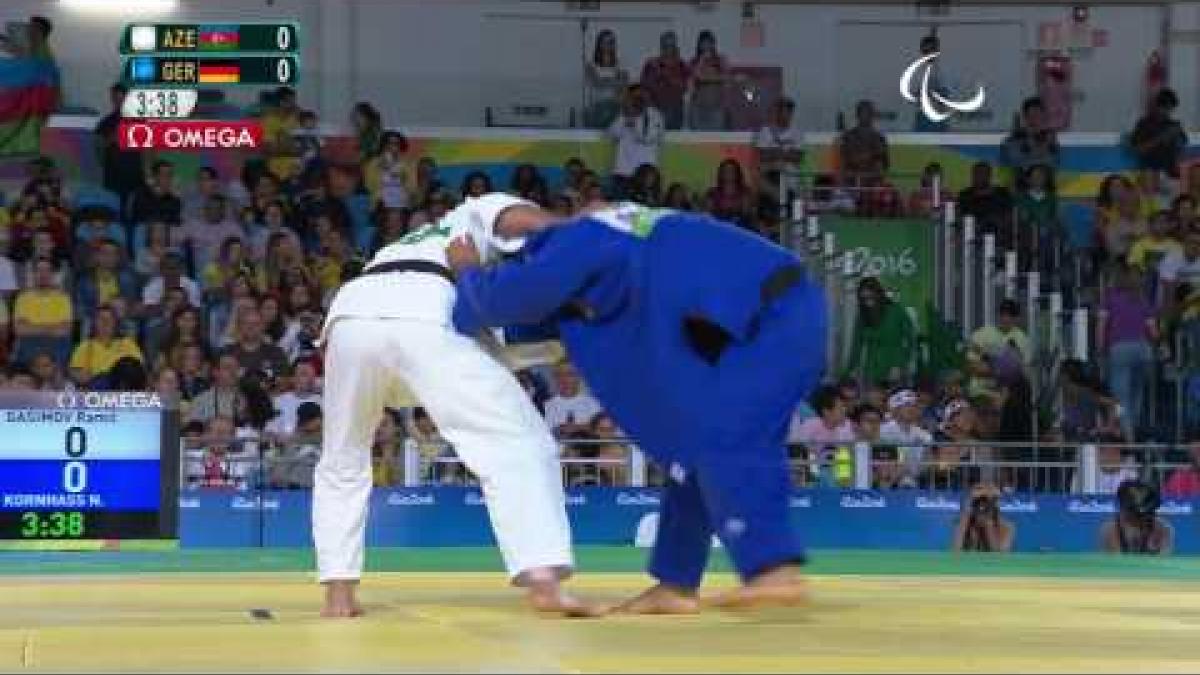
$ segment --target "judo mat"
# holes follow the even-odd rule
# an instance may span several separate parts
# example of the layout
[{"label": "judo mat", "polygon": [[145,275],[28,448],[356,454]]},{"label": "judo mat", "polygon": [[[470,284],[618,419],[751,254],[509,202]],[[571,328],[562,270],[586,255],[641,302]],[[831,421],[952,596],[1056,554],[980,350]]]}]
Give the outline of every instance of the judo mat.
[{"label": "judo mat", "polygon": [[[313,581],[309,551],[241,549],[150,552],[0,552],[0,671],[9,672],[799,672],[1200,672],[1200,559],[1034,554],[984,557],[938,553],[816,551],[810,568],[813,599],[807,606],[742,614],[712,610],[690,617],[614,617],[598,620],[545,619],[525,610],[516,591],[505,584],[496,553],[489,549],[371,550],[362,595],[368,615],[362,619],[329,621],[318,617],[320,589]],[[584,548],[579,551],[581,573],[570,586],[588,597],[616,601],[644,588],[644,551],[627,548]],[[724,560],[713,561],[722,572],[712,577],[705,590],[718,590],[733,583]]]}]

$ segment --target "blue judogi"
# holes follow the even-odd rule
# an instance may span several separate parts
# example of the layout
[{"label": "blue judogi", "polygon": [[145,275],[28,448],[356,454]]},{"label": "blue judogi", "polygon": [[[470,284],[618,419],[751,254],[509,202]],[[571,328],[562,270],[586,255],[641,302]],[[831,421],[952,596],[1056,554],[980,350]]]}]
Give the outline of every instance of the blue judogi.
[{"label": "blue judogi", "polygon": [[743,579],[780,564],[803,560],[803,548],[788,524],[790,484],[785,438],[792,411],[819,381],[824,361],[826,309],[822,290],[807,278],[794,255],[746,231],[707,216],[624,205],[613,210],[580,218],[530,237],[523,260],[485,269],[467,269],[459,275],[454,321],[459,331],[472,336],[484,328],[553,322],[572,361],[604,407],[641,448],[670,470],[650,572],[663,583],[690,589],[700,586],[713,533],[720,537]]}]

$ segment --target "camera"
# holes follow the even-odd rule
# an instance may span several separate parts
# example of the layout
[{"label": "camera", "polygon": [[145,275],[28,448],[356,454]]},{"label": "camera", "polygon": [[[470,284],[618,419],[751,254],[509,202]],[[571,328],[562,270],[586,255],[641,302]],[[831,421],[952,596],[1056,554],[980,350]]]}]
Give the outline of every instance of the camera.
[{"label": "camera", "polygon": [[978,516],[988,516],[997,514],[999,511],[999,500],[995,495],[985,494],[975,496],[972,500],[970,507],[973,515]]},{"label": "camera", "polygon": [[1152,518],[1156,515],[1161,503],[1159,492],[1155,486],[1139,480],[1130,480],[1122,483],[1118,488],[1117,499],[1121,512],[1134,517],[1146,519]]}]

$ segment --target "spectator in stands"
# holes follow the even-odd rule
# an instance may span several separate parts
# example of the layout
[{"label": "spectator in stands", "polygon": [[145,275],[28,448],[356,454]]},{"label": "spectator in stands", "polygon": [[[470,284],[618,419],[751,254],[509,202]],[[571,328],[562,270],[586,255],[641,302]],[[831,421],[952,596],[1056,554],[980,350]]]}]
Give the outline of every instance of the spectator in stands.
[{"label": "spectator in stands", "polygon": [[182,216],[185,223],[191,220],[201,220],[207,207],[209,198],[215,195],[222,195],[222,190],[219,175],[214,167],[204,166],[197,171],[195,187],[189,193],[182,196],[183,205]]},{"label": "spectator in stands", "polygon": [[[1138,478],[1138,467],[1132,456],[1123,456],[1120,446],[1126,441],[1120,434],[1104,434],[1097,446],[1097,472],[1095,488],[1095,494],[1112,495],[1117,494],[1119,487],[1127,481],[1132,481]],[[1072,491],[1077,493],[1082,492],[1082,475],[1077,471],[1072,483]]]},{"label": "spectator in stands", "polygon": [[1179,178],[1179,166],[1183,151],[1187,147],[1188,138],[1181,123],[1172,117],[1179,103],[1176,93],[1172,89],[1164,88],[1156,95],[1153,107],[1137,122],[1130,136],[1130,142],[1140,169],[1174,179]]},{"label": "spectator in stands", "polygon": [[757,201],[754,190],[746,180],[742,167],[735,159],[727,158],[717,166],[715,185],[705,193],[705,210],[715,217],[738,225],[747,229],[754,229]]},{"label": "spectator in stands", "polygon": [[319,403],[312,402],[304,402],[297,408],[295,430],[288,442],[280,446],[272,458],[271,484],[283,489],[308,489],[312,487],[315,465],[319,457],[323,422],[323,411]]},{"label": "spectator in stands", "polygon": [[915,328],[905,309],[891,299],[877,278],[868,276],[859,282],[856,294],[858,306],[851,347],[843,371],[844,376],[853,376],[866,383],[901,382],[908,379],[913,352],[915,348]]},{"label": "spectator in stands", "polygon": [[158,160],[152,165],[149,182],[145,184],[134,194],[130,208],[133,224],[142,224],[154,221],[161,221],[173,226],[181,224],[182,218],[182,201],[175,191],[174,182],[174,165],[168,160]]},{"label": "spectator in stands", "polygon": [[1062,402],[1061,422],[1064,440],[1068,442],[1089,442],[1106,435],[1121,434],[1120,415],[1116,402],[1094,375],[1088,365],[1076,359],[1068,359],[1060,366],[1060,382]]},{"label": "spectator in stands", "polygon": [[93,206],[81,209],[79,221],[74,233],[75,249],[72,257],[79,265],[87,258],[91,248],[102,241],[109,240],[116,242],[123,250],[128,248],[126,233],[124,228],[113,220],[115,214],[110,208],[103,206]]},{"label": "spectator in stands", "polygon": [[1146,298],[1144,286],[1136,269],[1121,265],[1116,276],[1116,284],[1104,293],[1104,321],[1100,325],[1099,339],[1108,367],[1108,381],[1110,389],[1121,404],[1124,414],[1122,419],[1125,435],[1132,438],[1143,431],[1144,412],[1155,362],[1155,343],[1158,338],[1158,328],[1154,309]]},{"label": "spectator in stands", "polygon": [[[69,221],[45,206],[29,206],[30,201],[36,202],[37,197],[32,195],[24,195],[11,225],[11,249],[16,260],[27,261],[35,257],[51,254],[57,259],[66,258],[69,242]],[[39,237],[50,239],[49,251],[44,244],[40,250],[36,243]]]},{"label": "spectator in stands", "polygon": [[951,550],[955,552],[1010,552],[1015,538],[1015,528],[1012,522],[1002,516],[1000,508],[1000,492],[994,485],[982,484],[974,487],[962,506],[958,523],[955,529]]},{"label": "spectator in stands", "polygon": [[1002,153],[1006,166],[1012,169],[1015,182],[1014,188],[1020,190],[1029,169],[1038,164],[1052,169],[1058,165],[1060,152],[1057,136],[1054,130],[1046,126],[1046,110],[1041,97],[1029,97],[1022,103],[1021,112],[1014,118],[1014,127],[1004,142]]},{"label": "spectator in stands", "polygon": [[161,303],[150,312],[144,312],[141,336],[142,345],[148,362],[157,365],[161,358],[171,359],[176,348],[183,344],[196,344],[205,345],[205,341],[196,339],[183,340],[176,337],[177,325],[179,321],[179,313],[185,308],[191,311],[195,317],[199,317],[199,311],[188,303],[185,292],[179,288],[171,288],[166,292]]},{"label": "spectator in stands", "polygon": [[509,193],[521,198],[539,204],[545,204],[548,200],[548,191],[546,182],[534,164],[525,163],[517,166],[513,173]]},{"label": "spectator in stands", "polygon": [[1146,212],[1141,195],[1136,186],[1129,179],[1122,178],[1112,185],[1113,210],[1105,213],[1099,224],[1105,253],[1108,260],[1127,259],[1134,241],[1142,236],[1146,230]]},{"label": "spectator in stands", "polygon": [[116,315],[111,306],[102,305],[97,308],[93,317],[91,335],[76,346],[70,359],[71,379],[86,386],[97,377],[108,372],[118,360],[127,357],[143,360],[142,353],[133,338],[120,333]]},{"label": "spectator in stands", "polygon": [[492,183],[490,178],[485,172],[479,171],[472,171],[466,175],[462,183],[461,194],[462,198],[473,197],[479,197],[493,191]]},{"label": "spectator in stands", "polygon": [[202,275],[217,257],[225,242],[231,238],[237,239],[244,244],[245,233],[240,225],[229,219],[228,214],[227,201],[224,196],[217,194],[209,197],[204,207],[200,220],[191,220],[184,224],[180,233],[183,243],[190,255],[192,269],[196,275]]},{"label": "spectator in stands", "polygon": [[102,173],[102,186],[117,196],[122,217],[129,205],[131,195],[139,189],[142,183],[144,174],[143,159],[145,154],[131,150],[122,150],[117,134],[122,117],[122,107],[129,88],[122,83],[116,83],[109,88],[111,111],[99,121],[94,129],[95,144]]},{"label": "spectator in stands", "polygon": [[278,177],[287,180],[299,174],[301,166],[300,152],[295,135],[300,123],[300,111],[295,90],[286,86],[281,86],[270,95],[270,105],[265,108],[261,118],[263,133],[263,152],[268,170]]},{"label": "spectator in stands", "polygon": [[1178,499],[1192,499],[1200,496],[1200,442],[1193,442],[1190,448],[1188,464],[1177,468],[1171,473],[1164,486],[1164,492],[1167,497]]},{"label": "spectator in stands", "polygon": [[22,288],[29,288],[35,285],[35,270],[39,261],[47,260],[54,264],[55,270],[53,277],[55,284],[64,289],[70,287],[72,280],[70,265],[63,249],[56,245],[52,235],[46,231],[39,231],[34,236],[32,242],[32,251],[18,267],[18,275],[19,283]]},{"label": "spectator in stands", "polygon": [[667,208],[685,211],[691,211],[693,208],[692,200],[687,188],[683,183],[676,182],[671,184],[668,188],[663,200],[663,206]]},{"label": "spectator in stands", "polygon": [[941,164],[936,162],[931,162],[923,168],[919,188],[911,193],[906,211],[910,215],[916,217],[928,217],[935,211],[935,206],[940,207],[954,199],[953,194],[948,188]]},{"label": "spectator in stands", "polygon": [[858,216],[869,218],[897,218],[903,215],[903,198],[893,184],[881,173],[868,173],[860,176],[858,183],[860,191],[857,196],[856,212]]},{"label": "spectator in stands", "polygon": [[823,386],[814,393],[810,400],[811,406],[816,415],[805,420],[793,434],[795,440],[814,447],[827,443],[853,442],[856,436],[852,422],[847,418],[847,403],[837,388],[832,386]]},{"label": "spectator in stands", "polygon": [[292,375],[285,390],[274,396],[273,404],[277,414],[268,426],[268,430],[278,435],[289,436],[296,431],[298,424],[298,413],[300,406],[306,403],[322,404],[322,396],[314,365],[307,361],[299,360],[293,363]]},{"label": "spectator in stands", "polygon": [[65,363],[70,349],[73,314],[70,298],[56,281],[54,263],[45,258],[34,261],[34,285],[17,294],[13,315],[16,339],[13,357],[20,362],[39,352],[50,353],[60,365]]},{"label": "spectator in stands", "polygon": [[230,489],[241,490],[246,488],[251,466],[247,458],[241,456],[240,448],[235,446],[235,426],[232,416],[213,416],[205,421],[203,441],[205,448],[198,471],[194,470],[189,472],[192,477],[192,486],[213,489]]},{"label": "spectator in stands", "polygon": [[376,213],[377,228],[372,243],[368,251],[371,256],[377,253],[380,249],[397,241],[408,233],[411,211],[407,209],[383,209]]},{"label": "spectator in stands", "polygon": [[1059,214],[1059,206],[1053,172],[1048,165],[1036,164],[1022,170],[1025,176],[1019,181],[1015,205],[1017,217],[1016,240],[1002,236],[998,237],[998,245],[1002,248],[1014,248],[1018,251],[1021,269],[1033,269],[1034,260],[1040,261],[1039,272],[1048,277],[1057,272],[1064,256],[1060,254],[1066,236]]},{"label": "spectator in stands", "polygon": [[324,141],[320,134],[318,116],[312,110],[301,110],[298,115],[298,126],[292,131],[293,143],[300,160],[300,174],[292,178],[298,179],[304,172],[323,169],[325,165],[322,156]]},{"label": "spectator in stands", "polygon": [[[0,221],[0,303],[10,304],[20,286],[17,271],[17,267],[9,253],[11,240],[8,228]],[[0,214],[6,213],[1,207]]]},{"label": "spectator in stands", "polygon": [[396,414],[391,410],[385,410],[374,436],[371,450],[373,483],[374,487],[391,487],[400,484],[403,476],[399,426],[396,420]]},{"label": "spectator in stands", "polygon": [[1169,555],[1173,549],[1173,527],[1157,514],[1160,503],[1160,496],[1156,488],[1139,480],[1129,480],[1121,484],[1117,491],[1117,515],[1102,525],[1100,532],[1101,550],[1108,553],[1124,553],[1154,555]]},{"label": "spectator in stands", "polygon": [[1180,233],[1189,233],[1193,231],[1200,231],[1200,216],[1197,212],[1197,201],[1189,194],[1180,194],[1175,197],[1171,204],[1171,214]]},{"label": "spectator in stands", "polygon": [[1200,232],[1191,232],[1183,239],[1183,251],[1169,253],[1160,263],[1158,271],[1162,287],[1162,296],[1167,309],[1166,318],[1174,325],[1184,330],[1193,346],[1200,345]]},{"label": "spectator in stands", "polygon": [[601,441],[609,440],[613,442],[601,443],[591,446],[591,457],[598,461],[597,470],[598,484],[616,486],[629,484],[627,467],[629,454],[629,446],[615,440],[624,436],[611,417],[607,413],[601,412],[593,417],[590,423],[590,434],[592,438]]},{"label": "spectator in stands", "polygon": [[[190,404],[197,397],[211,386],[211,380],[209,376],[210,368],[209,363],[205,357],[205,350],[200,344],[192,344],[170,354],[171,358],[169,364],[179,372],[181,396]],[[188,415],[185,419],[192,419],[189,406]]]},{"label": "spectator in stands", "polygon": [[430,195],[443,189],[444,185],[439,176],[437,164],[432,157],[425,156],[419,159],[416,166],[413,183],[409,188],[409,198],[414,208],[427,208]]},{"label": "spectator in stands", "polygon": [[6,379],[4,383],[4,389],[11,391],[33,391],[37,389],[38,383],[36,378],[27,366],[21,363],[13,363],[6,370]]},{"label": "spectator in stands", "polygon": [[558,438],[577,438],[589,436],[591,420],[602,411],[600,404],[590,394],[583,390],[581,381],[573,366],[568,362],[562,361],[554,367],[555,394],[545,403],[545,417],[548,425]]},{"label": "spectator in stands", "polygon": [[659,207],[663,205],[663,190],[661,173],[657,167],[652,164],[643,164],[637,168],[632,178],[629,197],[633,201],[646,206]]},{"label": "spectator in stands", "polygon": [[728,118],[725,99],[727,83],[730,79],[729,66],[725,57],[719,53],[715,34],[709,30],[702,30],[698,36],[695,55],[690,65],[690,81],[689,86],[691,93],[689,109],[690,129],[698,131],[720,131],[728,128]]},{"label": "spectator in stands", "polygon": [[365,163],[373,156],[377,154],[380,148],[384,130],[382,118],[378,110],[368,102],[359,102],[353,108],[351,117],[357,143],[360,163]]},{"label": "spectator in stands", "polygon": [[932,440],[931,434],[920,426],[921,411],[918,394],[910,389],[902,389],[893,393],[888,400],[889,418],[880,428],[880,437],[883,442],[896,444],[902,469],[902,482],[912,487],[921,470],[924,457]]},{"label": "spectator in stands", "polygon": [[192,306],[199,307],[203,304],[199,285],[193,280],[184,275],[184,262],[181,256],[175,253],[168,253],[161,259],[159,275],[152,278],[148,281],[142,292],[142,302],[144,309],[144,313],[153,314],[157,305],[161,303],[167,289],[179,287],[184,291],[188,301]]},{"label": "spectator in stands", "polygon": [[181,254],[180,250],[172,244],[171,229],[163,221],[154,221],[144,226],[145,236],[145,243],[136,247],[134,263],[134,270],[141,279],[148,279],[157,274],[161,267],[163,257],[169,253]]},{"label": "spectator in stands", "polygon": [[573,196],[577,199],[581,197],[582,187],[582,181],[588,170],[583,160],[577,157],[570,157],[563,163],[562,178],[562,183],[557,186],[556,190]]},{"label": "spectator in stands", "polygon": [[962,465],[962,460],[966,450],[963,445],[974,440],[976,436],[975,424],[977,419],[969,402],[959,399],[947,403],[942,412],[942,417],[939,429],[934,438],[936,444],[930,454],[930,460],[918,476],[917,483],[919,488],[927,490],[961,490],[970,483]]},{"label": "spectator in stands", "polygon": [[392,131],[382,132],[380,148],[363,165],[363,180],[371,199],[372,208],[406,208],[410,206],[410,197],[407,190],[413,181],[413,167],[407,157],[408,143],[403,134]]},{"label": "spectator in stands", "polygon": [[971,175],[971,185],[959,192],[958,201],[962,216],[973,216],[976,221],[976,230],[980,235],[989,233],[996,234],[1011,222],[1011,216],[1014,203],[1011,192],[1006,188],[993,183],[993,168],[987,161],[979,161],[973,165]]},{"label": "spectator in stands", "polygon": [[768,120],[757,132],[753,141],[759,169],[758,191],[763,195],[762,211],[767,215],[778,217],[778,205],[782,202],[789,205],[796,195],[790,188],[788,194],[781,195],[780,188],[781,177],[788,186],[796,182],[797,176],[804,159],[803,134],[793,123],[795,101],[786,97],[780,97],[772,106]]},{"label": "spectator in stands", "polygon": [[115,240],[105,239],[97,242],[90,252],[85,270],[78,274],[75,280],[76,296],[76,308],[81,314],[85,327],[99,306],[119,300],[132,304],[138,301],[137,282],[132,272],[122,264],[123,249]]},{"label": "spectator in stands", "polygon": [[814,177],[812,189],[805,206],[807,211],[814,214],[829,213],[849,213],[854,211],[857,205],[854,197],[840,185],[833,174],[821,173]]},{"label": "spectator in stands", "polygon": [[44,352],[38,352],[30,361],[30,369],[38,383],[38,388],[43,391],[61,391],[66,388],[68,384],[62,368],[55,361],[52,355]]},{"label": "spectator in stands", "polygon": [[241,237],[229,236],[221,243],[218,255],[207,264],[203,271],[202,280],[206,304],[210,305],[225,300],[225,292],[231,280],[235,277],[244,277],[253,290],[257,291],[262,277],[258,266],[248,259],[245,245]]},{"label": "spectator in stands", "polygon": [[1134,241],[1127,259],[1128,265],[1141,274],[1145,275],[1152,303],[1156,305],[1160,303],[1163,297],[1159,291],[1159,266],[1162,261],[1173,253],[1181,255],[1183,248],[1176,234],[1175,221],[1171,212],[1166,210],[1159,210],[1150,218],[1147,232]]},{"label": "spectator in stands", "polygon": [[289,361],[280,347],[269,340],[266,336],[261,314],[256,307],[240,312],[237,329],[237,340],[224,352],[235,357],[243,371],[266,373],[271,378],[286,377],[289,373]]},{"label": "spectator in stands", "polygon": [[620,66],[616,36],[613,30],[603,29],[597,33],[592,58],[586,65],[585,74],[586,94],[588,103],[585,113],[585,124],[588,128],[603,129],[611,125],[619,110],[622,92],[629,83],[628,72]]},{"label": "spectator in stands", "polygon": [[[947,120],[935,121],[928,118],[919,107],[914,114],[914,133],[945,132],[948,127]],[[943,86],[941,81],[939,63],[936,59],[927,63],[928,73],[928,87],[930,92],[948,97],[949,93]],[[940,52],[940,40],[934,31],[922,37],[919,46],[919,53],[921,57]]]},{"label": "spectator in stands", "polygon": [[608,129],[608,136],[616,142],[616,156],[612,172],[612,186],[615,198],[620,199],[627,197],[634,172],[645,163],[657,166],[659,153],[665,134],[665,129],[661,113],[647,104],[644,91],[636,84],[628,87],[625,91],[621,112]]},{"label": "spectator in stands", "polygon": [[216,417],[227,417],[232,421],[243,406],[242,393],[239,387],[240,365],[236,355],[232,353],[224,353],[218,357],[210,387],[194,397],[189,414],[191,420],[197,420],[205,423]]},{"label": "spectator in stands", "polygon": [[1000,301],[994,322],[984,326],[973,332],[970,339],[970,346],[987,358],[994,368],[1017,367],[1024,369],[1032,363],[1033,354],[1031,345],[1027,334],[1019,325],[1021,318],[1020,304],[1011,298]]},{"label": "spectator in stands", "polygon": [[890,168],[890,159],[888,145],[885,137],[874,126],[876,113],[874,104],[866,99],[857,103],[855,108],[856,126],[843,132],[838,140],[838,150],[840,154],[840,165],[846,185],[857,187],[863,176],[873,176],[885,174]]},{"label": "spectator in stands", "polygon": [[684,116],[684,101],[687,91],[690,74],[689,66],[681,57],[676,32],[667,30],[660,35],[660,54],[646,60],[642,70],[640,82],[646,90],[650,104],[662,112],[667,130],[678,130],[682,128]]},{"label": "spectator in stands", "polygon": [[411,409],[407,425],[407,438],[404,442],[405,452],[417,452],[424,458],[430,469],[430,481],[444,485],[463,484],[468,482],[467,473],[464,466],[458,461],[453,449],[445,440],[424,408],[419,406]]},{"label": "spectator in stands", "polygon": [[186,405],[180,387],[180,377],[177,371],[169,367],[163,367],[156,370],[152,391],[159,396],[165,409],[179,413],[181,417],[186,418]]},{"label": "spectator in stands", "polygon": [[856,440],[873,444],[879,444],[881,440],[881,429],[883,421],[883,415],[880,409],[870,403],[860,403],[853,410],[850,416],[854,426]]}]

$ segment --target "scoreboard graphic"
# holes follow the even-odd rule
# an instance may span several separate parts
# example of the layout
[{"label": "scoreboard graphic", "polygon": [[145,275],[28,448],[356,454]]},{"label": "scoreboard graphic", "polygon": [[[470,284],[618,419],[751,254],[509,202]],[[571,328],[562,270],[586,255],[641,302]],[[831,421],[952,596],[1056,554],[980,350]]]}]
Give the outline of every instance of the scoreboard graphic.
[{"label": "scoreboard graphic", "polygon": [[256,149],[263,141],[262,127],[257,121],[202,120],[191,118],[200,100],[200,90],[226,86],[291,87],[298,83],[300,71],[300,33],[295,23],[255,23],[149,24],[129,24],[121,34],[122,82],[130,89],[122,105],[122,123],[118,133],[121,147],[126,150],[199,151],[213,149]]}]

